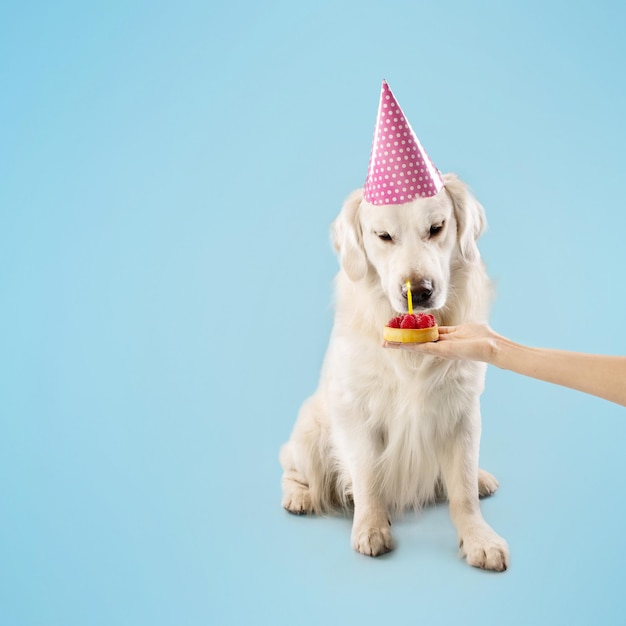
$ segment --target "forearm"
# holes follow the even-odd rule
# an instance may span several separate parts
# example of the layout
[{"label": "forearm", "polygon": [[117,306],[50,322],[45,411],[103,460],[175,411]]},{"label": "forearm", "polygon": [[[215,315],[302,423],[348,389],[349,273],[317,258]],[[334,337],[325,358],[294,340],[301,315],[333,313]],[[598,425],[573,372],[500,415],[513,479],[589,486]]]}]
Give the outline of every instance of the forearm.
[{"label": "forearm", "polygon": [[548,349],[527,347],[515,343],[505,338],[499,338],[496,344],[489,362],[498,367],[548,382],[564,386],[604,398],[613,402],[626,406],[626,357],[595,355]]}]

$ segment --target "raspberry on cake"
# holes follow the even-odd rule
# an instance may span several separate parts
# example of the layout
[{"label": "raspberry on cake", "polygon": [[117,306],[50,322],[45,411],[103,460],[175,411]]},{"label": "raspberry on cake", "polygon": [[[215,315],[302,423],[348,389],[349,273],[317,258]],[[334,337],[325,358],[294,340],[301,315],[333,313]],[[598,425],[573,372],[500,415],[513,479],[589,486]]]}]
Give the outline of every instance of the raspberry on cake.
[{"label": "raspberry on cake", "polygon": [[418,328],[418,322],[416,314],[407,314],[402,316],[400,327],[401,328],[409,329],[413,329]]},{"label": "raspberry on cake", "polygon": [[402,322],[403,316],[398,316],[393,318],[389,321],[387,325],[391,328],[400,328]]},{"label": "raspberry on cake", "polygon": [[428,328],[436,326],[436,322],[433,315],[429,314],[418,313],[416,317],[417,317],[417,328]]}]

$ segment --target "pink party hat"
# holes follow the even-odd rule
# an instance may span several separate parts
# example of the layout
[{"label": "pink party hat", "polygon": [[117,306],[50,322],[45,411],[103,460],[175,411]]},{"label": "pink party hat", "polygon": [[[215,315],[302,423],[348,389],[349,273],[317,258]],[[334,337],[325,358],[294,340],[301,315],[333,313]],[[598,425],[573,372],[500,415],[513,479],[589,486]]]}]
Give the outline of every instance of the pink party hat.
[{"label": "pink party hat", "polygon": [[383,81],[374,137],[364,192],[364,200],[375,205],[403,204],[411,201],[418,197],[430,197],[436,195],[444,185],[441,175],[426,153],[397,102],[386,81]]}]

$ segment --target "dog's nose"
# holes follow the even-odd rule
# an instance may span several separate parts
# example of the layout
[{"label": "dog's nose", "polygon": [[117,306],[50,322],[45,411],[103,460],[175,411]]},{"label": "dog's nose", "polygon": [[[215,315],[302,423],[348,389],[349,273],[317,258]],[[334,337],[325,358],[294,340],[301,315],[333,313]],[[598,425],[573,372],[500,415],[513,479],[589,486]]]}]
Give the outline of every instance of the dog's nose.
[{"label": "dog's nose", "polygon": [[[411,281],[412,304],[426,308],[433,293],[434,289],[432,281],[428,279],[422,279],[418,281]],[[405,298],[407,297],[407,289],[406,284],[403,287],[402,291]]]}]

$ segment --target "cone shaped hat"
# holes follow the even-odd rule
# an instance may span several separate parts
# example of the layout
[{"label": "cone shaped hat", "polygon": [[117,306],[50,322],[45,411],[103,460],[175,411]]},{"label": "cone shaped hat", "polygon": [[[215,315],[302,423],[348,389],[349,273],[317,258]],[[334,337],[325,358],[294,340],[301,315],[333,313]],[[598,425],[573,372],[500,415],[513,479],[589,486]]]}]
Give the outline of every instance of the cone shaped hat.
[{"label": "cone shaped hat", "polygon": [[375,130],[367,177],[364,189],[364,200],[375,205],[404,204],[420,197],[430,197],[436,195],[444,185],[441,175],[426,153],[397,102],[387,83],[383,80]]}]

